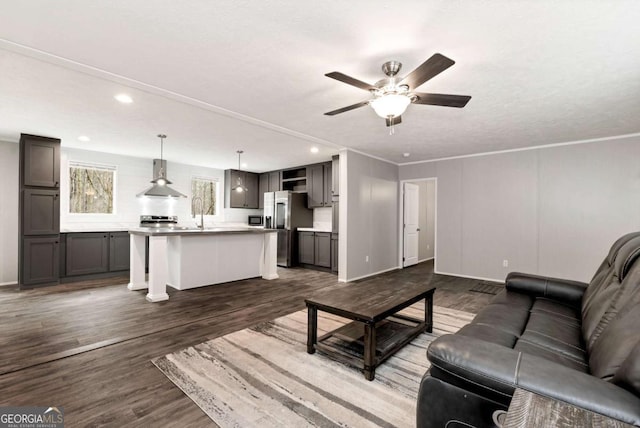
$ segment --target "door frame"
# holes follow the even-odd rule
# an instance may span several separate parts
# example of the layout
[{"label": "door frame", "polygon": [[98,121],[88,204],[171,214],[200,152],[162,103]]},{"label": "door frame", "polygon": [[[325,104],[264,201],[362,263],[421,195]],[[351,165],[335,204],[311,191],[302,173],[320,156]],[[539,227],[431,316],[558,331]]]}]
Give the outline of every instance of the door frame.
[{"label": "door frame", "polygon": [[399,204],[398,229],[399,238],[398,243],[398,265],[400,269],[404,269],[403,257],[404,255],[404,232],[403,228],[404,222],[404,183],[414,183],[426,181],[433,181],[435,189],[434,194],[434,204],[435,202],[434,212],[434,272],[437,272],[437,251],[438,235],[437,231],[438,213],[437,205],[438,203],[438,188],[437,177],[429,177],[427,178],[406,179],[399,182],[400,192]]}]

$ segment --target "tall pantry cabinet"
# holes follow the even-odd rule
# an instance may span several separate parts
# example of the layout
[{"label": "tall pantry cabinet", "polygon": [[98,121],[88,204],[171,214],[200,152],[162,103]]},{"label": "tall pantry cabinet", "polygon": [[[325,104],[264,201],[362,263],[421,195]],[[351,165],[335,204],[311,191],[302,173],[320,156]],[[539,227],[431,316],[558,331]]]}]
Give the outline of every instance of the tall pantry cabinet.
[{"label": "tall pantry cabinet", "polygon": [[21,134],[20,143],[19,194],[19,283],[21,288],[29,288],[40,286],[59,284],[60,231],[60,139]]}]

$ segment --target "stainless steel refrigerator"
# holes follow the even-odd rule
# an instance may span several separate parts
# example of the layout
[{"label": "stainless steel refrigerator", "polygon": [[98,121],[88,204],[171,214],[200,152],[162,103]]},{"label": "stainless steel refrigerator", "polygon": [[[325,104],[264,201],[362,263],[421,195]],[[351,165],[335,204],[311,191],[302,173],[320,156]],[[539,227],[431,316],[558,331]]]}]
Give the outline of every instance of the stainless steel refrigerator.
[{"label": "stainless steel refrigerator", "polygon": [[290,267],[297,264],[297,254],[298,250],[297,227],[313,227],[313,210],[307,208],[307,194],[288,191],[279,191],[277,192],[268,192],[264,194],[264,220],[265,228],[278,229],[277,250],[277,265],[285,267]]}]

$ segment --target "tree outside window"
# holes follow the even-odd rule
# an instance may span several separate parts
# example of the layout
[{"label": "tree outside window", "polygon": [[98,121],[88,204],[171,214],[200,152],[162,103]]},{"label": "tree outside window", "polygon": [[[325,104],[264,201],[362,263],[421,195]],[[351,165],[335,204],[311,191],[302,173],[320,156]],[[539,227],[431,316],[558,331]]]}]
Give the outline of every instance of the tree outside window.
[{"label": "tree outside window", "polygon": [[69,208],[69,213],[114,214],[114,197],[115,167],[105,167],[85,165],[77,163],[71,163],[69,170],[69,187],[70,191]]},{"label": "tree outside window", "polygon": [[[192,198],[198,197],[202,198],[204,210],[204,215],[216,215],[217,185],[218,181],[215,179],[199,177],[193,177],[191,183],[191,194]],[[192,203],[192,215],[199,215],[199,204],[195,208]],[[198,212],[194,212],[194,207],[195,209]]]}]

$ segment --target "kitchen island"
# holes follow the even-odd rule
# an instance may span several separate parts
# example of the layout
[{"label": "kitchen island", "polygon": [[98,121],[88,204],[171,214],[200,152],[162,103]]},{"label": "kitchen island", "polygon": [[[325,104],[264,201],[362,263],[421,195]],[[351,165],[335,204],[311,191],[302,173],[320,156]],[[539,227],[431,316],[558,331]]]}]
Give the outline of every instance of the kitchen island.
[{"label": "kitchen island", "polygon": [[[203,229],[185,228],[141,228],[130,229],[130,282],[127,287],[131,290],[148,289],[147,300],[153,302],[168,300],[166,285],[181,290],[250,278],[259,277],[269,280],[278,278],[276,262],[277,235],[275,230],[255,228],[207,228]],[[149,238],[149,268],[148,283],[145,279],[146,237]]]}]

